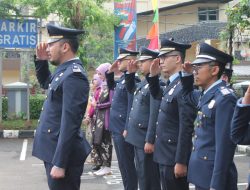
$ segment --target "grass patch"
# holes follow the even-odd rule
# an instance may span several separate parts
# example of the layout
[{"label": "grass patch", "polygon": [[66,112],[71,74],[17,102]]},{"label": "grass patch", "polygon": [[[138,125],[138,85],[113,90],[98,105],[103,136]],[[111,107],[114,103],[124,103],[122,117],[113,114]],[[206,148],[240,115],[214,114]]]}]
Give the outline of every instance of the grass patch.
[{"label": "grass patch", "polygon": [[38,120],[31,120],[28,122],[27,120],[17,119],[13,120],[15,119],[11,120],[3,120],[1,124],[0,125],[0,130],[32,130],[36,129]]}]

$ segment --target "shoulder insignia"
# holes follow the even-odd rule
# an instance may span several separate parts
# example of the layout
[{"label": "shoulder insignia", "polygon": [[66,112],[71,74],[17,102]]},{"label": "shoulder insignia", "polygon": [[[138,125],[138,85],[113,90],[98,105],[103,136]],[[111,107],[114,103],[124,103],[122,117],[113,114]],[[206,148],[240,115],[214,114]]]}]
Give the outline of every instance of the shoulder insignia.
[{"label": "shoulder insignia", "polygon": [[231,92],[228,88],[222,87],[220,90],[220,92],[223,94],[221,95],[226,95],[231,94]]},{"label": "shoulder insignia", "polygon": [[74,73],[78,73],[82,71],[81,70],[77,65],[73,65],[73,71]]}]

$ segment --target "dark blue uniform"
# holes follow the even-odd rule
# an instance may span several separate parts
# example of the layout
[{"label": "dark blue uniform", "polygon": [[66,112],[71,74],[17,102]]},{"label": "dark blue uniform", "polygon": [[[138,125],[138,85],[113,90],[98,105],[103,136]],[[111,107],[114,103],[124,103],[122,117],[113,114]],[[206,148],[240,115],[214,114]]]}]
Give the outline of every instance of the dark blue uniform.
[{"label": "dark blue uniform", "polygon": [[[231,138],[232,140],[235,144],[250,145],[250,105],[241,105],[242,99],[239,99],[234,111],[234,113],[231,128]],[[248,177],[248,186],[250,186],[250,174]]]},{"label": "dark blue uniform", "polygon": [[161,99],[161,102],[157,121],[156,134],[154,157],[155,162],[159,163],[161,179],[162,189],[167,189],[180,190],[189,189],[186,177],[179,178],[175,178],[174,173],[174,167],[176,163],[187,165],[189,160],[192,144],[193,123],[195,116],[195,109],[189,104],[185,103],[182,97],[182,87],[178,73],[174,74],[177,75],[173,81],[171,81],[169,85],[162,88],[160,88],[158,76],[153,77],[149,77],[150,91],[153,97],[157,99]]},{"label": "dark blue uniform", "polygon": [[126,74],[125,81],[126,79],[126,86],[129,93],[134,94],[133,102],[131,110],[129,115],[128,130],[128,134],[126,138],[126,141],[133,145],[135,149],[136,166],[140,189],[143,190],[160,190],[160,182],[158,166],[153,160],[153,154],[146,154],[144,151],[144,146],[146,142],[154,144],[155,136],[155,131],[156,123],[160,101],[154,100],[150,95],[149,89],[149,85],[146,79],[139,83],[135,84],[135,72],[130,74]]},{"label": "dark blue uniform", "polygon": [[203,96],[200,90],[193,90],[193,75],[182,78],[183,90],[185,99],[198,107],[198,112],[195,124],[196,126],[192,153],[190,158],[188,174],[188,181],[193,184],[199,189],[204,189],[208,190],[211,188],[221,190],[237,190],[237,171],[233,159],[236,146],[233,143],[230,139],[230,126],[236,101],[236,98],[232,91],[226,87],[225,83],[220,80],[213,84]]},{"label": "dark blue uniform", "polygon": [[117,81],[114,80],[114,73],[106,73],[107,84],[109,89],[114,90],[113,100],[112,101],[110,111],[110,122],[109,129],[112,133],[112,136],[117,156],[119,166],[122,177],[125,190],[137,190],[138,186],[136,171],[134,161],[134,151],[133,146],[125,141],[123,136],[123,132],[127,127],[128,114],[130,110],[133,97],[127,93],[125,85],[125,80],[124,75]]},{"label": "dark blue uniform", "polygon": [[[82,67],[79,59],[74,59],[58,66],[53,75],[52,76],[49,70],[47,61],[36,61],[35,63],[38,81],[44,89],[48,89],[47,96],[40,117],[34,140],[32,155],[44,161],[50,189],[53,190],[69,190],[78,189],[80,184],[80,176],[83,170],[83,164],[91,149],[80,128],[87,104],[88,100],[89,84],[85,73]],[[58,180],[51,179],[50,171],[53,166],[55,166],[66,169],[65,178]],[[74,182],[70,186],[67,182],[67,178]]]}]

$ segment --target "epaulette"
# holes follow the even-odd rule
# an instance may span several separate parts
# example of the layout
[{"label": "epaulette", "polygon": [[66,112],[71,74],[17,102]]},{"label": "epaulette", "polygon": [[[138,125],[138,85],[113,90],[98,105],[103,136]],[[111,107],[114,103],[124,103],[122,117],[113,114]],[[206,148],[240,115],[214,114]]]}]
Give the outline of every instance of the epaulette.
[{"label": "epaulette", "polygon": [[82,72],[80,68],[77,64],[73,63],[72,68],[73,73],[81,73]]},{"label": "epaulette", "polygon": [[219,88],[221,89],[219,89],[222,95],[225,96],[229,94],[232,94],[232,91],[227,88],[228,87],[223,86],[221,87]]}]

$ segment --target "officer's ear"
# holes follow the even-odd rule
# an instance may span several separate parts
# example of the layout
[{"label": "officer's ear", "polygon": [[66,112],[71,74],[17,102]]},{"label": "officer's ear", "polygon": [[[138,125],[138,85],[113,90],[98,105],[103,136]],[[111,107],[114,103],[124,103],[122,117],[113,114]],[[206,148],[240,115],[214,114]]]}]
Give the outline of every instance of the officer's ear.
[{"label": "officer's ear", "polygon": [[210,66],[210,68],[212,77],[213,76],[217,76],[220,70],[219,66],[217,65],[214,65]]},{"label": "officer's ear", "polygon": [[66,53],[67,52],[71,50],[71,48],[69,44],[69,43],[66,42],[62,44],[62,51]]}]

